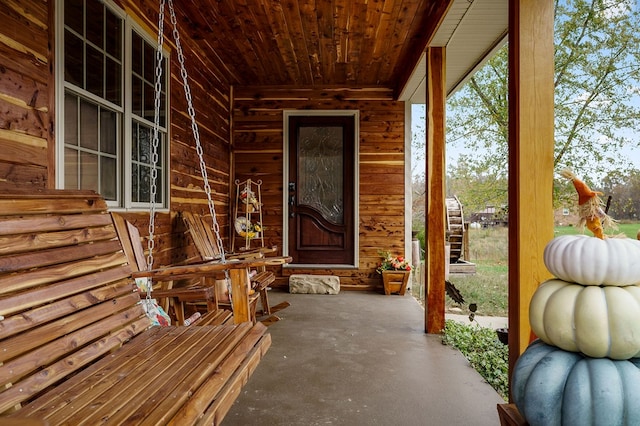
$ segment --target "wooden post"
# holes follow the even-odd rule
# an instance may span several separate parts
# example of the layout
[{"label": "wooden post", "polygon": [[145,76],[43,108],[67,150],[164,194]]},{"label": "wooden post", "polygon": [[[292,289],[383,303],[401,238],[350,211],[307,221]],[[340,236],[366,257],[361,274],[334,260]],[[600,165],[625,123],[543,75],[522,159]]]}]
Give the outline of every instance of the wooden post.
[{"label": "wooden post", "polygon": [[470,262],[471,260],[470,256],[469,243],[469,222],[464,222],[463,225],[463,257],[465,261]]},{"label": "wooden post", "polygon": [[531,338],[531,331],[528,317],[530,300],[538,285],[551,276],[543,264],[543,251],[546,244],[553,236],[553,215],[552,196],[554,161],[554,0],[509,0],[509,239],[509,349],[510,377],[516,360],[526,348]]},{"label": "wooden post", "polygon": [[425,328],[427,333],[440,333],[444,327],[445,291],[445,262],[450,262],[445,257],[445,157],[445,104],[446,100],[445,73],[445,47],[432,47],[427,49],[426,129],[427,137],[426,164],[426,246],[425,263],[426,267],[427,293]]}]

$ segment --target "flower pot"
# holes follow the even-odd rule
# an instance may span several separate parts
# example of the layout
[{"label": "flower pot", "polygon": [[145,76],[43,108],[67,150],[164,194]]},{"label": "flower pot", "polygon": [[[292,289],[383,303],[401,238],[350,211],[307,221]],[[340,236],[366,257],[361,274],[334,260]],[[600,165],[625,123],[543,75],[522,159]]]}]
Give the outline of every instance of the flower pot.
[{"label": "flower pot", "polygon": [[410,271],[402,271],[386,270],[382,272],[383,283],[385,295],[389,295],[395,293],[402,295],[406,294],[405,293],[410,274]]},{"label": "flower pot", "polygon": [[498,337],[501,343],[505,345],[508,345],[508,328],[497,328],[496,331]]}]

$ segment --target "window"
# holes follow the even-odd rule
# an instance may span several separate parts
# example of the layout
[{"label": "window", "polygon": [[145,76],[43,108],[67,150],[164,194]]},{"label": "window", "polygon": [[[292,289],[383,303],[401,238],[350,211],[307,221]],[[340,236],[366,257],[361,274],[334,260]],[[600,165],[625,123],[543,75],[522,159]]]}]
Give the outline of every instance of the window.
[{"label": "window", "polygon": [[[64,31],[58,33],[58,61],[61,65],[58,74],[62,77],[58,84],[58,98],[63,100],[59,106],[57,138],[65,142],[58,152],[58,186],[68,189],[90,189],[99,192],[112,207],[131,208],[148,208],[151,199],[152,173],[152,145],[155,109],[156,42],[121,11],[108,1],[90,0],[66,0],[59,2],[58,19]],[[162,90],[159,97],[159,120],[156,192],[156,203],[167,208],[166,182],[167,178],[167,93],[166,89],[168,62],[163,60],[163,74]]]}]

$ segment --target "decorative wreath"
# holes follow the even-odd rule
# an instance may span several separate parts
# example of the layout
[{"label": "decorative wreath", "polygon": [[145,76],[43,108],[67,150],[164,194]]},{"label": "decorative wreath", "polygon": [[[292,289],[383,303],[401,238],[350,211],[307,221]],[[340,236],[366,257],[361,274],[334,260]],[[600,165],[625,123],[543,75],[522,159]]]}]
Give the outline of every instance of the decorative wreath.
[{"label": "decorative wreath", "polygon": [[260,223],[253,224],[245,217],[238,217],[235,221],[235,229],[239,236],[253,238],[263,229]]}]

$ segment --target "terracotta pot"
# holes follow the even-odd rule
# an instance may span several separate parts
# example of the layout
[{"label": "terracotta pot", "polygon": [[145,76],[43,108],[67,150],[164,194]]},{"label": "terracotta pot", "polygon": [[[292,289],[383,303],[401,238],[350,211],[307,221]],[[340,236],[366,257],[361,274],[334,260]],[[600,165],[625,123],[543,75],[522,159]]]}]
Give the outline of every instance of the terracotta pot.
[{"label": "terracotta pot", "polygon": [[383,282],[385,295],[389,295],[395,293],[402,295],[404,295],[406,290],[407,285],[410,275],[410,271],[394,271],[390,270],[388,271],[382,271]]}]

